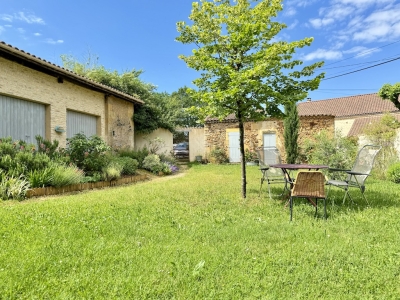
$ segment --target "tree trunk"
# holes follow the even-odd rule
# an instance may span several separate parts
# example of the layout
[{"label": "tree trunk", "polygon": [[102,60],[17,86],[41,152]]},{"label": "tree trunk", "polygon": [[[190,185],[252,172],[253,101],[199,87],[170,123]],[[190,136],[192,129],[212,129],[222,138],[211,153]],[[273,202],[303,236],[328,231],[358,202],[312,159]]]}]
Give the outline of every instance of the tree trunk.
[{"label": "tree trunk", "polygon": [[244,124],[242,116],[240,112],[238,113],[239,127],[239,131],[240,135],[239,138],[240,146],[241,160],[241,164],[242,184],[242,197],[246,199],[246,186],[247,182],[246,177],[246,168],[245,157],[244,152],[245,154],[244,145]]}]

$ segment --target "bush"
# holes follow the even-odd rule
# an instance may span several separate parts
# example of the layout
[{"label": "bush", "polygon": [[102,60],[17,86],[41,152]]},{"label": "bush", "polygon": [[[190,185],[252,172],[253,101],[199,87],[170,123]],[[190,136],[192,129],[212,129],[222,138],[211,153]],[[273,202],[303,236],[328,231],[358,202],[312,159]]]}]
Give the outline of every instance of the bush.
[{"label": "bush", "polygon": [[86,173],[91,174],[97,172],[101,172],[104,167],[108,165],[109,159],[106,153],[110,148],[100,137],[96,136],[92,136],[87,138],[84,134],[80,133],[71,138],[67,139],[67,145],[66,154],[69,155],[71,162],[75,164],[78,168],[82,169]]},{"label": "bush", "polygon": [[138,161],[135,159],[128,157],[117,157],[113,160],[116,162],[123,167],[122,168],[121,174],[124,175],[133,175],[135,174],[138,167]]},{"label": "bush", "polygon": [[215,163],[220,164],[226,163],[230,160],[229,159],[225,151],[222,149],[218,147],[211,151],[210,156],[214,159]]},{"label": "bush", "polygon": [[3,170],[0,170],[0,199],[6,200],[11,199],[20,200],[24,199],[29,188],[29,182],[21,176],[17,177],[10,176],[3,174]]},{"label": "bush", "polygon": [[77,184],[83,181],[84,176],[84,172],[75,166],[73,165],[66,166],[64,165],[55,165],[54,168],[53,175],[52,186],[59,187],[73,184]]},{"label": "bush", "polygon": [[125,149],[119,150],[118,155],[121,157],[129,157],[133,159],[137,160],[138,164],[138,168],[143,168],[143,162],[146,157],[150,154],[149,150],[146,148],[144,148],[139,150],[135,150]]},{"label": "bush", "polygon": [[122,169],[123,171],[123,166],[120,164],[114,161],[115,162],[112,162],[104,168],[103,169],[103,173],[105,180],[115,180],[121,177]]},{"label": "bush", "polygon": [[351,169],[354,163],[357,151],[357,143],[353,139],[342,137],[339,133],[332,137],[327,131],[322,131],[318,134],[314,135],[313,139],[305,141],[301,148],[301,153],[300,157],[302,161],[313,164],[320,164],[327,165],[332,168],[345,169]]},{"label": "bush", "polygon": [[161,161],[159,156],[156,154],[150,154],[144,159],[143,164],[143,168],[155,174],[158,174],[163,171],[163,167],[164,169],[165,167]]},{"label": "bush", "polygon": [[387,173],[387,179],[395,183],[400,183],[400,162],[398,162],[393,164],[388,168]]},{"label": "bush", "polygon": [[31,187],[34,188],[38,188],[42,187],[51,186],[53,182],[54,168],[53,166],[50,166],[46,168],[41,170],[31,170],[27,176]]}]

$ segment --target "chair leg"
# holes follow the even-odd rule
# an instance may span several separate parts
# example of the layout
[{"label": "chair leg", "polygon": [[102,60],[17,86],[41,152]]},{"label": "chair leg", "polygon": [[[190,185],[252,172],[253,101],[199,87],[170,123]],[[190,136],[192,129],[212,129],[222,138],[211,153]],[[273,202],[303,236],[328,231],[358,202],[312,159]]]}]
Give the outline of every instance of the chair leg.
[{"label": "chair leg", "polygon": [[261,192],[264,179],[265,178],[261,178],[261,181],[259,193],[259,198],[261,196]]},{"label": "chair leg", "polygon": [[318,198],[315,199],[315,205],[316,203],[315,208],[315,213],[314,217],[316,217],[318,212]]},{"label": "chair leg", "polygon": [[368,206],[369,204],[369,203],[364,194],[364,190],[360,188],[361,193],[363,198],[367,204]]},{"label": "chair leg", "polygon": [[293,199],[291,196],[289,200],[290,212],[290,221],[292,221],[292,217],[293,203]]},{"label": "chair leg", "polygon": [[326,198],[323,199],[324,203],[324,217],[326,221],[327,218],[326,203]]}]

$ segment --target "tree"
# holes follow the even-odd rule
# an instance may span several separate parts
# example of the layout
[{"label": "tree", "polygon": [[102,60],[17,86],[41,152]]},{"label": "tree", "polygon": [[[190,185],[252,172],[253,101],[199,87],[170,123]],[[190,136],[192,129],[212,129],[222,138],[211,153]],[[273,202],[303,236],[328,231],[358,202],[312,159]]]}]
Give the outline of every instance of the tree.
[{"label": "tree", "polygon": [[180,35],[176,40],[186,44],[195,44],[197,47],[190,56],[180,56],[189,67],[202,72],[200,78],[193,81],[198,90],[190,89],[190,96],[204,104],[196,110],[203,119],[207,116],[219,117],[221,119],[234,112],[239,124],[242,182],[242,197],[246,198],[246,170],[244,156],[244,122],[249,119],[254,120],[265,119],[266,116],[283,116],[278,106],[286,104],[291,97],[317,88],[323,74],[307,80],[303,78],[314,74],[315,69],[322,66],[322,62],[301,68],[302,61],[292,59],[295,50],[311,44],[312,38],[291,42],[282,41],[274,37],[287,25],[272,20],[282,8],[281,0],[237,0],[232,3],[228,0],[216,0],[210,1],[202,0],[198,2],[193,2],[190,16],[191,24],[187,24],[183,21],[177,23],[177,29]]},{"label": "tree", "polygon": [[175,103],[177,114],[177,125],[183,127],[203,127],[204,125],[197,115],[191,112],[189,108],[195,107],[199,107],[203,105],[201,102],[197,101],[189,95],[187,86],[178,89],[178,91],[171,93],[171,103]]},{"label": "tree", "polygon": [[90,54],[89,55],[86,63],[80,63],[73,56],[61,55],[64,67],[81,75],[125,93],[139,98],[145,102],[144,104],[134,104],[135,113],[133,119],[135,126],[135,131],[142,133],[150,133],[159,128],[163,128],[173,132],[176,125],[176,108],[171,103],[171,96],[166,93],[160,93],[156,92],[156,86],[152,84],[143,82],[139,77],[144,71],[134,69],[120,73],[116,71],[107,70],[104,66],[98,65],[98,58]]},{"label": "tree", "polygon": [[379,89],[378,95],[382,98],[386,100],[390,100],[400,111],[400,83],[397,83],[392,85],[388,84],[384,84],[380,90]]},{"label": "tree", "polygon": [[298,140],[299,118],[298,113],[297,106],[295,102],[291,102],[287,104],[286,103],[285,108],[286,116],[284,120],[284,140],[286,155],[286,159],[287,163],[292,164],[296,163],[298,155]]}]

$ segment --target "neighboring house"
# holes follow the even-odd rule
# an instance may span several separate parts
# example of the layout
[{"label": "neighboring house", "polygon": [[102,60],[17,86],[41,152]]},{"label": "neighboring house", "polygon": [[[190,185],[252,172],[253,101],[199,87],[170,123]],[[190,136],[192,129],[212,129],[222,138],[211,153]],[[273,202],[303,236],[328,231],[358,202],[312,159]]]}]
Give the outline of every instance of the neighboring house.
[{"label": "neighboring house", "polygon": [[82,132],[88,136],[97,135],[107,142],[112,148],[134,147],[134,125],[132,119],[135,103],[143,104],[141,100],[104,85],[98,83],[4,43],[0,41],[0,138],[10,136],[14,139],[24,140],[30,143],[36,143],[35,136],[40,135],[51,141],[58,140],[61,147],[66,147],[66,139]]},{"label": "neighboring house", "polygon": [[298,104],[298,112],[300,117],[306,115],[310,116],[314,115],[327,114],[335,116],[335,131],[340,131],[343,136],[361,136],[366,125],[378,120],[386,113],[390,113],[400,121],[400,112],[391,101],[384,100],[375,93],[371,94],[367,94],[336,98],[324,100],[314,101],[309,100]]},{"label": "neighboring house", "polygon": [[[230,162],[240,162],[239,139],[239,132],[238,123],[234,115],[230,115],[222,121],[215,118],[208,118],[205,123],[205,152],[208,159],[212,150],[218,148],[225,150],[229,158]],[[266,118],[266,121],[246,122],[244,125],[245,130],[244,137],[245,148],[251,150],[262,148],[277,148],[281,154],[283,162],[285,162],[285,153],[283,132],[284,132],[283,119]],[[299,143],[323,129],[327,129],[333,133],[334,129],[334,117],[327,114],[321,114],[319,115],[304,115],[300,117],[299,139]]]}]

